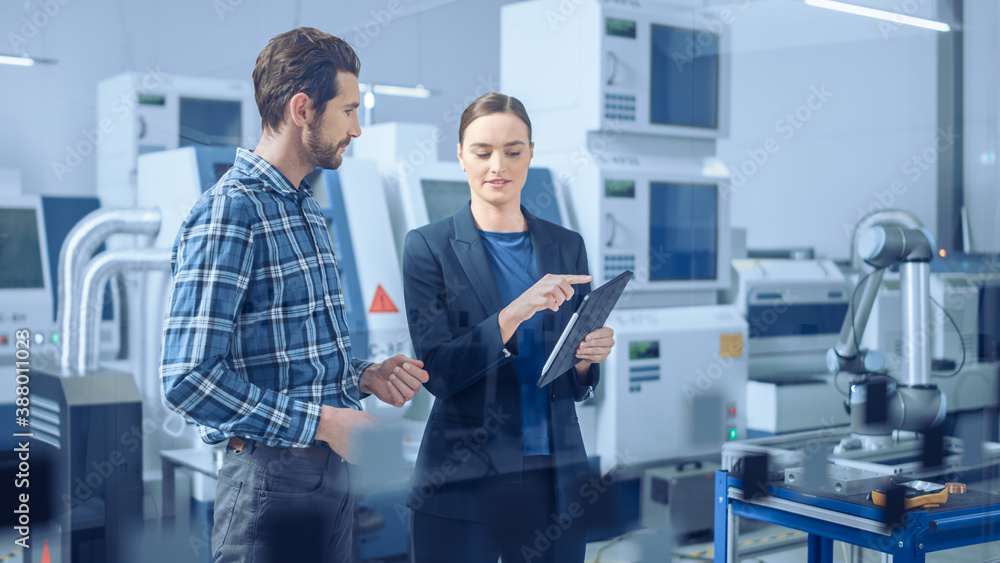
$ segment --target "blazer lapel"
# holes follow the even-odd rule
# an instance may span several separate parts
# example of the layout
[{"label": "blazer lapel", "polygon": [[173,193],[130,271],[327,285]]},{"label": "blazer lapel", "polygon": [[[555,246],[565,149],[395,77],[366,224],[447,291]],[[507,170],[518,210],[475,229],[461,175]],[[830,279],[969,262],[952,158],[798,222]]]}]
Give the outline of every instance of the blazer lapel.
[{"label": "blazer lapel", "polygon": [[502,309],[502,303],[478,229],[476,228],[470,205],[466,206],[454,215],[456,238],[450,241],[454,252],[463,270],[471,283],[476,294],[488,315],[498,312]]}]

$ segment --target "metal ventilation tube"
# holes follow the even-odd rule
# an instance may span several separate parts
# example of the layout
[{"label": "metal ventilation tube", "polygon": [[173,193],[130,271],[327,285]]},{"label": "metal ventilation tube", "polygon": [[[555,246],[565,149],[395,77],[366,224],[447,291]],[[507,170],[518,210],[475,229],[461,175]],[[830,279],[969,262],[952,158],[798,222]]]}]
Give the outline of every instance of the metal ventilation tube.
[{"label": "metal ventilation tube", "polygon": [[70,231],[61,249],[58,270],[58,291],[59,307],[57,323],[63,336],[60,354],[60,367],[65,372],[71,371],[73,360],[77,356],[80,341],[77,337],[80,325],[79,314],[82,277],[87,264],[95,251],[110,235],[120,233],[156,236],[160,227],[161,215],[158,209],[99,209],[86,216]]},{"label": "metal ventilation tube", "polygon": [[171,263],[171,254],[169,250],[132,250],[110,251],[102,253],[92,260],[84,273],[81,288],[81,300],[78,305],[80,328],[76,364],[76,372],[81,375],[90,371],[97,369],[100,344],[99,333],[99,322],[103,304],[103,288],[111,277],[119,272],[169,270]]}]

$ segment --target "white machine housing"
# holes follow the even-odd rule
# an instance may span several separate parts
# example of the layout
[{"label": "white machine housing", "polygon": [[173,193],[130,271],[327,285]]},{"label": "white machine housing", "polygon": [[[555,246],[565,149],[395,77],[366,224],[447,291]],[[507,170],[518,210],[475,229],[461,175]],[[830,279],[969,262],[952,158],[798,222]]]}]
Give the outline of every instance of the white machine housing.
[{"label": "white machine housing", "polygon": [[[16,349],[16,331],[27,328],[30,332],[30,351],[33,365],[42,359],[39,348],[51,342],[53,333],[58,335],[59,329],[53,318],[52,284],[57,280],[51,279],[47,251],[48,247],[41,208],[41,197],[33,195],[6,196],[0,206],[0,215],[13,214],[21,217],[15,220],[12,216],[0,224],[0,256],[3,260],[3,269],[11,269],[0,278],[5,279],[13,270],[31,268],[38,269],[37,283],[30,283],[31,287],[0,287],[0,358],[13,368],[13,360]],[[14,402],[14,385],[0,386],[0,403]],[[28,227],[33,222],[33,233],[9,233],[14,224],[23,220],[27,223],[19,226]],[[58,355],[51,358],[58,366]],[[7,251],[5,246],[18,247]]]},{"label": "white machine housing", "polygon": [[[392,231],[386,228],[391,224],[385,193],[381,188],[379,171],[375,162],[365,159],[344,157],[342,165],[336,170],[343,203],[330,201],[331,194],[335,194],[326,183],[331,181],[332,171],[323,171],[312,185],[313,193],[324,212],[342,205],[353,248],[353,265],[344,264],[342,256],[338,256],[342,277],[352,270],[357,279],[365,312],[368,334],[367,350],[355,350],[356,355],[377,362],[397,354],[412,355],[403,297],[402,273],[398,261],[394,260],[395,245]],[[373,307],[380,286],[383,293],[382,299],[388,298],[396,311]],[[328,233],[338,248],[344,241],[339,241],[332,222],[328,220]]]},{"label": "white machine housing", "polygon": [[[933,330],[931,336],[931,349],[932,359],[950,359],[960,365],[963,355],[962,349],[964,343],[966,364],[973,362],[978,358],[979,352],[978,324],[979,320],[979,287],[965,274],[932,274],[930,290],[931,298],[942,307],[932,305],[931,316],[933,320]],[[946,315],[945,310],[957,324],[958,332]]]},{"label": "white machine housing", "polygon": [[668,459],[687,459],[719,452],[723,443],[746,436],[746,389],[748,365],[744,347],[748,335],[746,322],[734,306],[709,306],[614,311],[606,324],[615,330],[616,345],[601,369],[612,376],[603,379],[596,392],[596,453],[601,457],[601,473],[608,472],[624,455],[632,463],[640,464]]},{"label": "white machine housing", "polygon": [[[255,147],[260,137],[260,123],[252,82],[199,77],[173,76],[150,68],[146,73],[130,72],[117,75],[98,82],[97,123],[102,136],[97,146],[97,191],[103,207],[135,207],[137,200],[137,159],[138,155],[190,145]],[[210,123],[218,129],[211,134],[202,134],[190,129],[192,121],[203,128]],[[182,105],[191,104],[191,116],[182,115]],[[221,116],[214,124],[205,115]]]},{"label": "white machine housing", "polygon": [[[59,347],[63,339],[76,336],[62,334],[57,322],[54,299],[54,289],[58,284],[58,263],[60,248],[51,246],[59,241],[48,241],[47,217],[57,220],[66,218],[46,207],[63,198],[21,194],[18,186],[6,186],[5,195],[0,203],[0,215],[15,214],[0,218],[0,256],[8,272],[37,267],[41,270],[30,287],[0,287],[0,360],[12,361],[16,350],[16,331],[26,329],[31,332],[31,365],[37,369],[48,369],[55,373],[59,371]],[[116,298],[112,303],[113,317],[109,320],[102,320],[99,326],[102,358],[109,359],[117,354],[121,345],[118,322],[120,311]],[[0,389],[0,405],[9,397],[13,401],[13,387]],[[9,232],[10,228],[29,227],[31,232]],[[67,206],[73,206],[77,198],[64,198],[70,201],[63,204],[63,212]],[[17,247],[13,254],[4,251],[3,244]]]},{"label": "white machine housing", "polygon": [[[622,137],[616,143],[614,152],[543,153],[536,150],[534,162],[553,170],[562,185],[564,197],[575,212],[576,227],[584,238],[591,270],[597,283],[603,283],[629,268],[635,275],[629,284],[630,296],[619,303],[620,308],[709,305],[717,302],[717,292],[730,287],[730,220],[729,199],[724,187],[727,174],[725,166],[713,157],[680,157],[651,154],[646,152],[657,147],[660,140]],[[709,223],[699,223],[703,218],[691,218],[690,228],[701,230],[702,235],[690,241],[693,247],[711,256],[710,274],[701,279],[656,279],[656,270],[670,263],[674,254],[670,248],[655,247],[651,239],[652,220],[665,212],[651,207],[652,189],[660,186],[675,186],[682,189],[701,190],[714,202],[715,212]],[[679,237],[676,243],[685,244]]]},{"label": "white machine housing", "polygon": [[[578,0],[574,1],[536,0],[505,5],[502,9],[500,78],[504,93],[518,98],[525,104],[537,129],[571,133],[549,143],[565,142],[564,150],[578,147],[579,140],[571,134],[576,130],[594,131],[623,130],[633,134],[712,139],[729,135],[730,50],[728,29],[716,18],[703,18],[701,12],[653,0],[630,0],[626,2],[603,0]],[[715,107],[700,110],[707,113],[703,123],[675,124],[653,113],[667,108],[689,115],[696,112],[682,111],[677,106],[700,97],[711,97],[711,92],[684,92],[689,99],[674,91],[664,93],[672,99],[652,100],[653,89],[678,77],[698,77],[714,83]],[[658,67],[653,64],[654,34],[665,29],[673,34],[671,46]]]},{"label": "white machine housing", "polygon": [[[748,321],[750,333],[749,349],[750,361],[750,377],[798,376],[827,373],[825,361],[826,350],[835,344],[849,304],[850,294],[845,277],[833,261],[828,259],[816,260],[749,259],[732,261],[732,269],[737,279],[734,303]],[[801,321],[813,323],[806,326]]]},{"label": "white machine housing", "polygon": [[[964,342],[966,366],[977,361],[978,355],[979,288],[969,280],[975,276],[955,273],[941,274],[932,273],[930,277],[930,297],[947,311],[959,327],[958,334],[940,307],[931,303],[931,354],[933,359],[949,359],[960,365],[962,358],[962,346]],[[886,367],[892,375],[900,372],[904,369],[903,346],[903,337],[899,322],[901,302],[900,282],[898,273],[886,273],[872,309],[867,329],[862,340],[863,347],[880,351],[885,357]]]}]

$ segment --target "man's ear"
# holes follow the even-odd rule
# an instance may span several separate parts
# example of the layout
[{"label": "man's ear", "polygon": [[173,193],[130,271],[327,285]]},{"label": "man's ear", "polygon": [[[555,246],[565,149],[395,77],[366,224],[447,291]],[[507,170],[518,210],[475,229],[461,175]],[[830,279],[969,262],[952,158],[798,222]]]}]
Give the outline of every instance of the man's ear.
[{"label": "man's ear", "polygon": [[288,118],[291,123],[300,128],[304,128],[311,120],[314,112],[312,101],[305,93],[299,92],[290,98],[287,107]]}]

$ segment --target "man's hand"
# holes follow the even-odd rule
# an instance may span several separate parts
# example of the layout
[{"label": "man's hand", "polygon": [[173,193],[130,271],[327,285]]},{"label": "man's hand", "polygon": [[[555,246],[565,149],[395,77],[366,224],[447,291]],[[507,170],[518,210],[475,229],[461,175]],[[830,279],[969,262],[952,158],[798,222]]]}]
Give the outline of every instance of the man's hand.
[{"label": "man's hand", "polygon": [[407,401],[411,400],[420,388],[421,384],[428,382],[429,374],[423,370],[423,362],[409,358],[403,355],[396,355],[378,364],[370,366],[362,375],[360,383],[360,389],[363,393],[372,394],[385,403],[401,408]]},{"label": "man's hand", "polygon": [[576,358],[582,360],[575,365],[578,379],[585,376],[590,366],[594,363],[601,363],[606,360],[612,349],[615,343],[613,329],[606,327],[602,327],[590,333],[578,347],[575,353]]},{"label": "man's hand", "polygon": [[349,462],[355,462],[354,455],[358,450],[352,447],[353,442],[365,430],[373,430],[378,429],[380,425],[369,413],[348,408],[339,408],[323,405],[315,439],[327,442],[333,451]]}]

